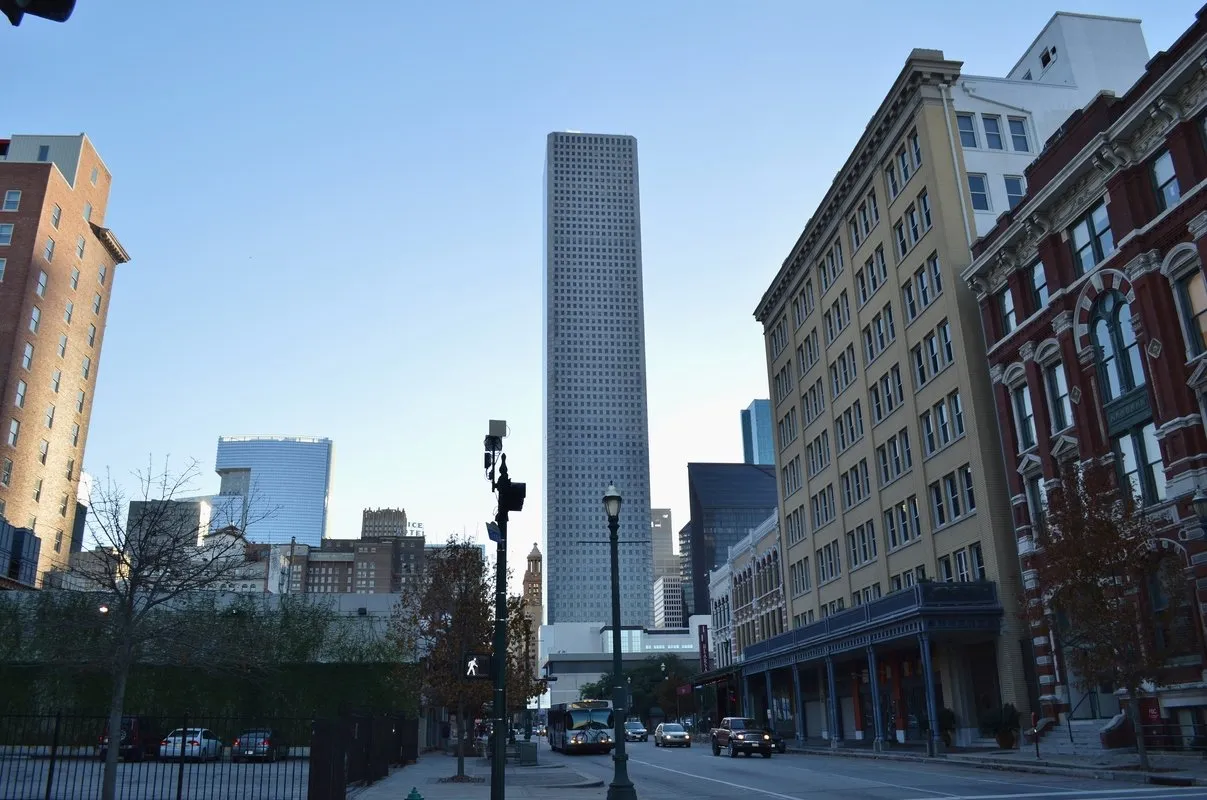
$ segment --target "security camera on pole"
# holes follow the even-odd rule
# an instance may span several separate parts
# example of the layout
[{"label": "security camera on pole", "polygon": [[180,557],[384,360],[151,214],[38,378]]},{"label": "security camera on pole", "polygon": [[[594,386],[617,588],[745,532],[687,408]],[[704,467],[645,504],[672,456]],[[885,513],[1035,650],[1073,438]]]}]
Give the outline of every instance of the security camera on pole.
[{"label": "security camera on pole", "polygon": [[490,800],[504,800],[504,772],[506,748],[505,736],[508,729],[505,690],[507,651],[506,540],[509,513],[522,511],[526,493],[526,484],[511,482],[502,448],[502,440],[507,434],[507,423],[501,420],[490,420],[484,443],[484,462],[492,488],[497,494],[498,505],[495,520],[487,524],[489,536],[496,544],[496,611],[493,666],[495,683],[493,704],[494,716],[493,751]]}]

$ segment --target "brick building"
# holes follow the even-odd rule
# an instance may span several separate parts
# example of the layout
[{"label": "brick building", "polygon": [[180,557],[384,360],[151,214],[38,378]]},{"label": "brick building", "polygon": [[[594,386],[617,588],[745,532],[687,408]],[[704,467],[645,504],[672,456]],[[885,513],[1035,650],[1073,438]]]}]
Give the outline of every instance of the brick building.
[{"label": "brick building", "polygon": [[37,571],[39,584],[47,571],[68,566],[80,473],[82,466],[115,267],[129,260],[126,252],[105,223],[111,176],[86,135],[66,136],[17,136],[0,140],[0,408],[0,517],[32,530],[42,541]]},{"label": "brick building", "polygon": [[[1139,81],[1123,95],[1102,94],[1066,122],[1027,171],[1027,195],[974,246],[974,261],[962,274],[980,301],[1008,475],[1014,524],[1026,589],[1036,595],[1037,532],[1042,530],[1046,494],[1068,461],[1114,463],[1119,481],[1130,480],[1143,504],[1170,521],[1161,546],[1186,569],[1189,613],[1178,636],[1154,636],[1153,645],[1167,649],[1167,671],[1157,692],[1161,718],[1189,735],[1204,722],[1207,690],[1204,674],[1202,610],[1207,587],[1207,544],[1191,499],[1207,487],[1207,435],[1204,428],[1204,396],[1207,391],[1207,294],[1203,274],[1207,256],[1207,71],[1207,11],[1203,9],[1192,26],[1168,51],[1153,57]],[[1044,716],[1108,717],[1119,711],[1119,699],[1110,685],[1083,690],[1062,659],[1057,635],[1033,627],[1031,642]]]},{"label": "brick building", "polygon": [[[347,539],[326,539],[320,548],[294,544],[291,556],[287,555],[290,593],[343,593],[366,594],[398,593],[417,578],[423,568],[425,553],[425,538],[418,536],[389,536],[377,538]],[[289,551],[290,545],[277,546]]]}]

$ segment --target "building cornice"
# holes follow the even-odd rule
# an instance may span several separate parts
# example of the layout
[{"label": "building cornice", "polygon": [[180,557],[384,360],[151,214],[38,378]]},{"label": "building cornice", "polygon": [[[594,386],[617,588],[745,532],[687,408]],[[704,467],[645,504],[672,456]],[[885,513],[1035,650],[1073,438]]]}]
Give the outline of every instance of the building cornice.
[{"label": "building cornice", "polygon": [[946,60],[941,51],[915,50],[907,60],[900,73],[832,183],[755,309],[754,316],[761,323],[765,323],[804,270],[818,257],[845,217],[845,206],[854,189],[863,187],[869,167],[876,159],[877,152],[901,118],[920,100],[922,86],[954,83],[959,79],[962,62]]}]

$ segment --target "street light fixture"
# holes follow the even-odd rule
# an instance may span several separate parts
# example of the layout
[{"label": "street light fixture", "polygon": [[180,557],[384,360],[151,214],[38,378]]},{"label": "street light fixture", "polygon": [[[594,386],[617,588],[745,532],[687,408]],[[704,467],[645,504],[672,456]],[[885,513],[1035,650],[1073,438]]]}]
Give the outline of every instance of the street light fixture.
[{"label": "street light fixture", "polygon": [[627,773],[627,756],[625,750],[625,735],[622,708],[625,704],[625,686],[623,674],[618,547],[619,516],[623,498],[613,484],[609,486],[603,498],[604,509],[608,520],[611,569],[611,576],[613,683],[614,754],[614,776],[607,793],[607,800],[637,800],[635,788]]},{"label": "street light fixture", "polygon": [[102,604],[98,608],[99,613],[103,614],[107,614],[110,610],[107,605]]}]

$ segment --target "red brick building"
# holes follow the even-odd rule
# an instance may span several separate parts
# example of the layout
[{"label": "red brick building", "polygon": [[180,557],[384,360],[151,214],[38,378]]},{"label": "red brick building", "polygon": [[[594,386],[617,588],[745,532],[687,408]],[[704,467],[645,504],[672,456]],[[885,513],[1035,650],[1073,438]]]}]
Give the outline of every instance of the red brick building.
[{"label": "red brick building", "polygon": [[[1013,514],[1026,589],[1035,592],[1035,530],[1043,524],[1046,491],[1068,461],[1114,463],[1119,480],[1130,480],[1145,506],[1170,518],[1161,546],[1186,569],[1189,617],[1174,635],[1154,636],[1167,652],[1168,669],[1158,694],[1161,717],[1189,737],[1207,721],[1203,613],[1207,597],[1207,540],[1191,499],[1207,490],[1207,434],[1203,417],[1207,395],[1207,124],[1207,11],[1169,50],[1152,58],[1143,77],[1122,97],[1104,94],[1069,119],[1027,171],[1027,194],[974,248],[974,263],[962,274],[980,301],[1011,489]],[[1108,685],[1087,691],[1065,669],[1057,637],[1034,627],[1032,642],[1044,715],[1107,718],[1118,710],[1119,699]]]}]

